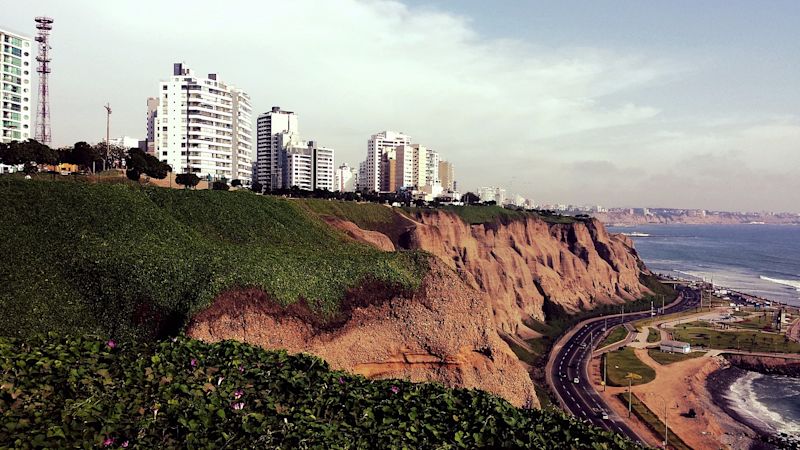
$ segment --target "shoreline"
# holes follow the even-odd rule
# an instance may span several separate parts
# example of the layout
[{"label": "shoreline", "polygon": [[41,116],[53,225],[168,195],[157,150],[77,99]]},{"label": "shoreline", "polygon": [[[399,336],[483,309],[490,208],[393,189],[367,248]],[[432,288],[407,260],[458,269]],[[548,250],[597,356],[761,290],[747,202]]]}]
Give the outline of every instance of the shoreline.
[{"label": "shoreline", "polygon": [[[745,426],[750,429],[759,436],[760,440],[764,441],[771,436],[775,434],[775,430],[772,430],[762,423],[757,423],[750,418],[741,413],[736,407],[734,403],[728,396],[732,384],[747,373],[747,371],[734,366],[727,366],[719,369],[711,373],[706,379],[706,387],[714,403],[720,407],[725,413],[737,422]],[[771,447],[762,447],[765,448],[773,448]]]},{"label": "shoreline", "polygon": [[783,448],[787,445],[798,445],[796,438],[783,434],[766,424],[758,421],[740,411],[734,401],[728,397],[731,385],[751,371],[731,365],[719,369],[709,374],[706,380],[706,388],[710,395],[713,402],[727,415],[741,425],[751,430],[758,436],[758,440],[753,440],[750,449],[755,450],[770,450]]}]

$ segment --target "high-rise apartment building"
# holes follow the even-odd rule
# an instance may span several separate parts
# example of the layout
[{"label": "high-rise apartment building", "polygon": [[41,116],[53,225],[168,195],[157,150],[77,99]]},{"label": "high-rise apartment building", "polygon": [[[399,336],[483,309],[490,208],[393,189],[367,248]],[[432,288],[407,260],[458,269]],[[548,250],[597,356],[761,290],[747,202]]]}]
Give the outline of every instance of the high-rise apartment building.
[{"label": "high-rise apartment building", "polygon": [[279,164],[280,176],[276,178],[281,183],[278,187],[286,189],[296,187],[305,190],[334,190],[334,149],[320,146],[314,141],[301,141],[296,133],[286,132],[280,134],[278,138],[280,146]]},{"label": "high-rise apartment building", "polygon": [[173,74],[169,80],[160,82],[158,108],[155,118],[155,152],[157,157],[171,165],[175,173],[191,172],[203,178],[239,180],[246,186],[251,185],[253,147],[250,97],[244,92],[219,80],[216,74],[210,74],[206,77],[198,77],[180,62],[173,65]]},{"label": "high-rise apartment building", "polygon": [[281,110],[279,106],[274,106],[271,110],[260,115],[257,120],[256,129],[257,133],[256,158],[253,177],[264,189],[276,189],[282,186],[281,180],[282,172],[280,168],[281,147],[281,133],[299,133],[297,116],[294,112]]},{"label": "high-rise apartment building", "polygon": [[438,166],[438,173],[439,179],[443,189],[449,191],[455,190],[454,177],[454,169],[452,163],[444,160],[440,160]]},{"label": "high-rise apartment building", "polygon": [[503,205],[506,201],[506,191],[504,188],[496,187],[479,187],[476,193],[480,198],[482,202],[495,201],[497,205]]},{"label": "high-rise apartment building", "polygon": [[383,161],[383,156],[386,151],[402,145],[411,145],[411,138],[403,133],[391,131],[383,131],[371,136],[368,142],[367,156],[359,172],[358,189],[364,191],[381,191],[381,165]]},{"label": "high-rise apartment building", "polygon": [[434,186],[441,185],[439,170],[440,157],[438,152],[428,149],[426,153],[426,164],[425,185],[433,187]]},{"label": "high-rise apartment building", "polygon": [[341,192],[354,192],[356,187],[358,176],[358,170],[349,166],[347,163],[344,163],[336,169],[335,176],[335,183],[334,190]]},{"label": "high-rise apartment building", "polygon": [[146,135],[142,150],[150,154],[155,155],[156,120],[159,103],[159,97],[148,97],[147,101],[146,124]]},{"label": "high-rise apartment building", "polygon": [[36,70],[31,66],[32,58],[32,46],[30,37],[0,29],[0,54],[2,58],[0,74],[2,74],[2,80],[0,84],[2,99],[0,106],[2,113],[2,122],[0,122],[0,142],[6,143],[17,140],[26,140],[34,137],[31,121],[32,73]]}]

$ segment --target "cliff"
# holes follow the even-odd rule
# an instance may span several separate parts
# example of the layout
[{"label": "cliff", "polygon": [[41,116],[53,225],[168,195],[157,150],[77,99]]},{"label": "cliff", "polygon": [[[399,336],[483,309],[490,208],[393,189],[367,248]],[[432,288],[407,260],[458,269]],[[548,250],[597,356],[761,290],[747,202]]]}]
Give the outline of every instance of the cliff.
[{"label": "cliff", "polygon": [[545,321],[544,302],[549,301],[571,312],[592,308],[598,304],[619,303],[637,298],[649,291],[639,281],[643,265],[629,239],[623,236],[609,234],[598,220],[577,221],[572,223],[549,223],[533,215],[519,219],[470,225],[453,213],[435,210],[423,210],[413,214],[404,242],[406,248],[425,250],[437,256],[460,274],[468,284],[488,295],[497,326],[504,332],[511,334],[530,334],[523,323],[528,317]]},{"label": "cliff", "polygon": [[342,318],[334,323],[318,323],[305,309],[296,307],[280,308],[263,291],[256,289],[242,289],[224,293],[215,300],[212,306],[194,317],[187,330],[190,337],[212,342],[232,339],[272,349],[286,349],[290,352],[307,352],[323,358],[334,368],[361,374],[370,378],[397,378],[415,381],[436,381],[450,386],[482,389],[499,395],[517,406],[538,406],[533,385],[525,370],[497,333],[484,297],[464,284],[453,271],[440,262],[433,260],[430,272],[425,278],[420,289],[412,295],[387,295],[384,301],[375,301],[372,295],[382,287],[374,286],[351,292],[343,305]]}]

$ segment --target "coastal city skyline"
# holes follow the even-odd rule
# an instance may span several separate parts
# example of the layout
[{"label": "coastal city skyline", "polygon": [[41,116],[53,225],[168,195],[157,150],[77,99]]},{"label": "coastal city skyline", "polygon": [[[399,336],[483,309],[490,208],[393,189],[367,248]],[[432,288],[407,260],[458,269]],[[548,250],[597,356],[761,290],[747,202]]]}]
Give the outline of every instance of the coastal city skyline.
[{"label": "coastal city skyline", "polygon": [[[167,65],[182,60],[201,73],[215,71],[252,95],[254,116],[277,104],[302,113],[304,129],[337,151],[337,160],[358,166],[369,135],[388,128],[408,133],[426,145],[448,155],[457,168],[461,187],[499,186],[542,203],[591,204],[636,207],[663,207],[741,211],[797,211],[794,203],[781,192],[799,187],[791,170],[797,159],[798,120],[789,107],[792,97],[756,102],[737,90],[707,91],[708,108],[692,107],[695,117],[687,116],[667,103],[684,92],[695,100],[704,79],[743,55],[721,54],[712,60],[702,57],[733,32],[749,9],[741,3],[725,10],[720,27],[703,34],[696,23],[711,11],[702,9],[697,20],[682,24],[687,39],[694,35],[699,42],[690,59],[681,61],[678,46],[649,37],[643,47],[614,49],[615,39],[586,46],[593,30],[574,36],[558,32],[551,43],[536,31],[523,32],[500,26],[490,33],[484,28],[496,18],[478,16],[480,8],[468,1],[463,6],[405,4],[393,2],[344,2],[315,11],[306,2],[269,6],[270,29],[278,30],[293,17],[306,17],[310,37],[286,42],[255,27],[242,27],[212,39],[197,33],[211,18],[196,13],[189,22],[179,7],[159,4],[159,14],[132,26],[114,27],[115,20],[138,17],[133,5],[105,6],[83,1],[67,6],[45,1],[20,5],[4,26],[32,36],[31,17],[44,13],[57,17],[51,87],[54,144],[62,145],[104,134],[105,102],[116,105],[112,119],[112,135],[142,137],[143,102]],[[778,46],[760,60],[770,71],[747,70],[745,79],[725,78],[723,85],[758,81],[762,86],[791,83],[782,64],[775,68],[774,57],[797,59]],[[347,21],[352,14],[368,18],[350,32],[330,34],[325,14]],[[311,80],[291,68],[294,59],[329,75]],[[146,28],[171,24],[175,34],[168,42],[157,40]],[[367,60],[377,65],[343,78],[340,66],[355,68]],[[541,19],[565,19],[560,8],[541,8]],[[462,55],[474,51],[481,64],[466,72]],[[775,19],[772,33],[782,32],[785,21],[771,9],[763,12]],[[445,60],[432,59],[426,41],[452,56]],[[432,86],[439,94],[420,99],[416,87]],[[706,178],[731,178],[736,183],[703,183]],[[767,39],[766,31],[756,30],[754,47]],[[653,15],[638,11],[643,23],[651,23]],[[93,83],[86,83],[82,70],[91,70]],[[508,112],[502,120],[493,120],[499,109]],[[505,157],[491,160],[499,145]],[[696,117],[704,108],[716,117]],[[334,52],[336,43],[353,51]],[[112,49],[133,42],[123,53]],[[730,110],[730,117],[721,117],[719,110]],[[434,88],[445,79],[456,82]],[[81,115],[69,114],[70,109],[81,109]],[[418,32],[419,41],[405,38]],[[390,50],[392,59],[378,56]],[[644,32],[632,25],[631,34]],[[585,20],[578,12],[573,21]]]}]

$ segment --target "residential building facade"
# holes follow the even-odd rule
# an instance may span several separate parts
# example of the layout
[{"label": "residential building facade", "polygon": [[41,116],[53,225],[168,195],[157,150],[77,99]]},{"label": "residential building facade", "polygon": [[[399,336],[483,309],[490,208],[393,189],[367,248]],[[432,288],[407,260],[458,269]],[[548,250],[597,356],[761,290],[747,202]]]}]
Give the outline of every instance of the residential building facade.
[{"label": "residential building facade", "polygon": [[253,146],[250,98],[245,92],[219,80],[215,73],[201,78],[180,62],[173,65],[173,74],[169,80],[160,82],[158,107],[155,117],[155,153],[157,157],[171,165],[175,173],[191,172],[202,178],[210,178],[214,180],[240,180],[245,187],[251,185]]},{"label": "residential building facade", "polygon": [[440,160],[438,164],[438,176],[443,189],[446,190],[455,190],[454,181],[454,169],[452,163],[444,160]]},{"label": "residential building facade", "polygon": [[358,176],[358,170],[349,166],[347,163],[344,163],[336,169],[335,176],[335,183],[334,190],[341,192],[353,192],[356,188]]},{"label": "residential building facade", "polygon": [[282,146],[281,135],[285,133],[293,133],[299,137],[298,118],[294,112],[281,110],[280,106],[274,106],[270,111],[263,113],[258,117],[256,127],[257,136],[256,153],[256,158],[253,175],[253,179],[259,183],[263,189],[276,189],[282,187],[283,183],[281,182],[282,172],[280,167]]},{"label": "residential building facade", "polygon": [[504,188],[496,187],[479,187],[476,193],[480,198],[482,202],[495,201],[497,205],[501,205],[505,203],[506,197],[506,191]]},{"label": "residential building facade", "polygon": [[394,149],[402,145],[411,145],[411,138],[403,133],[387,130],[375,134],[370,137],[368,141],[367,155],[365,160],[359,171],[358,189],[362,191],[380,191],[382,186],[381,173],[381,166],[384,160],[383,155],[387,150]]},{"label": "residential building facade", "polygon": [[159,97],[148,97],[147,101],[146,124],[146,136],[141,149],[146,152],[152,155],[155,155],[156,120],[159,104]]},{"label": "residential building facade", "polygon": [[29,37],[6,30],[0,29],[0,53],[2,61],[0,73],[2,77],[0,84],[2,99],[0,103],[0,109],[2,113],[2,122],[0,122],[0,142],[7,143],[13,141],[26,140],[34,137],[32,122],[35,113],[31,109],[32,89],[32,75],[35,71],[32,65],[32,41]]}]

